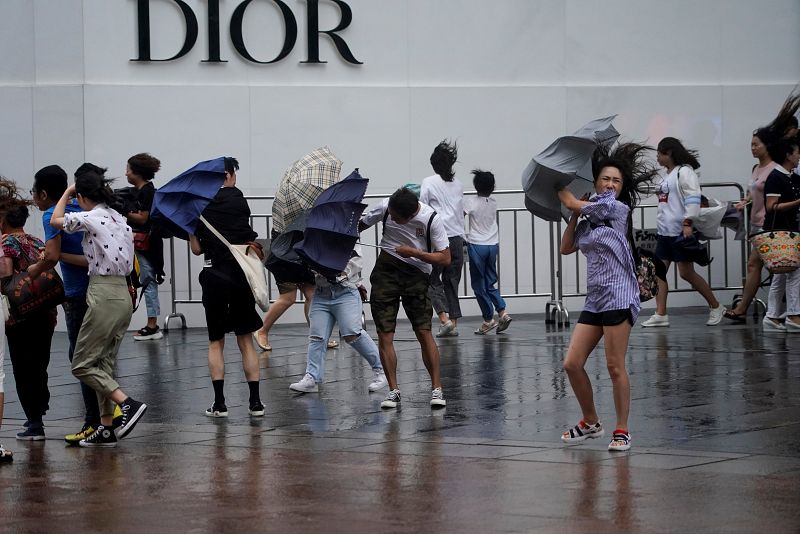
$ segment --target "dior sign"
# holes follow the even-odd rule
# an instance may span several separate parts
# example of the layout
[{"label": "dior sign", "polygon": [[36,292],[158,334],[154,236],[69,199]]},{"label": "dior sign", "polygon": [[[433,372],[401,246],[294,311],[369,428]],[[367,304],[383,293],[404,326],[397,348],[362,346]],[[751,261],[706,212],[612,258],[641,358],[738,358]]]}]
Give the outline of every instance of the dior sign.
[{"label": "dior sign", "polygon": [[[355,58],[347,43],[338,33],[346,29],[352,23],[352,11],[348,4],[342,0],[329,0],[339,8],[341,15],[340,23],[334,28],[329,30],[319,30],[319,0],[305,0],[307,21],[307,59],[300,63],[311,64],[328,63],[320,58],[319,44],[320,34],[324,34],[329,37],[340,56],[349,64],[359,65],[364,63]],[[292,10],[283,0],[259,0],[273,2],[279,9],[284,23],[285,33],[282,49],[272,58],[267,60],[255,58],[245,45],[243,34],[243,23],[248,7],[255,0],[242,0],[234,10],[229,23],[229,31],[232,44],[237,53],[247,61],[260,64],[269,64],[279,62],[290,54],[296,43],[298,35],[298,22]],[[172,57],[159,59],[151,56],[150,41],[150,0],[136,0],[138,11],[138,57],[130,60],[136,62],[172,61],[184,56],[190,52],[196,43],[199,32],[198,18],[192,8],[183,0],[163,0],[174,2],[180,10],[185,21],[186,31],[182,48]],[[223,63],[227,61],[221,58],[220,45],[220,0],[207,0],[207,8],[208,50],[206,59],[202,62],[215,63]]]}]

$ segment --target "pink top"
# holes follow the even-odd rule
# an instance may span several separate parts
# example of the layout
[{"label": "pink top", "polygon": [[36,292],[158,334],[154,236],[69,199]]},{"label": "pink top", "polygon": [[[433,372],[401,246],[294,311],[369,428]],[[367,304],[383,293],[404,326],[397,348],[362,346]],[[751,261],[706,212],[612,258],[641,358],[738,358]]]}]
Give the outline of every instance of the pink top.
[{"label": "pink top", "polygon": [[750,222],[751,226],[763,227],[765,215],[765,196],[764,189],[766,180],[770,173],[776,166],[775,162],[770,161],[766,166],[762,167],[757,166],[753,169],[750,184],[750,194],[752,202],[751,217]]}]

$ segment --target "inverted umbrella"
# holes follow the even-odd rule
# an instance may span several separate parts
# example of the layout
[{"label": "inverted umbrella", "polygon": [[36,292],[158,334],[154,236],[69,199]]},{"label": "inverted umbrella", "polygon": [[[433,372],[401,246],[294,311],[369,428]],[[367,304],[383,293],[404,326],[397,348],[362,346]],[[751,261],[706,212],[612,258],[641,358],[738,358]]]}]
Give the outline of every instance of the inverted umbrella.
[{"label": "inverted umbrella", "polygon": [[265,263],[267,269],[280,281],[291,283],[306,283],[313,284],[314,276],[308,269],[303,260],[294,248],[295,244],[303,240],[303,232],[305,228],[308,211],[300,213],[284,231],[272,240],[270,248],[270,253]]},{"label": "inverted umbrella", "polygon": [[542,152],[533,158],[523,173],[522,182],[526,194],[525,203],[527,209],[535,215],[549,221],[557,221],[561,216],[568,220],[571,214],[563,208],[558,198],[557,191],[565,187],[570,190],[579,198],[585,194],[593,192],[592,155],[598,146],[610,147],[620,135],[611,123],[616,115],[594,120],[577,130],[573,135],[560,137]]},{"label": "inverted umbrella", "polygon": [[155,223],[159,225],[165,237],[175,236],[186,240],[188,235],[196,232],[197,223],[202,212],[218,192],[225,179],[224,156],[216,159],[201,162],[171,180],[156,191],[151,210],[150,216]]},{"label": "inverted umbrella", "polygon": [[295,249],[311,269],[332,280],[345,269],[359,236],[358,226],[362,214],[367,205],[362,202],[369,180],[362,177],[357,168],[345,179],[331,186],[320,194],[310,211],[307,217],[303,240],[295,245]]},{"label": "inverted umbrella", "polygon": [[272,219],[275,230],[280,233],[303,211],[311,208],[317,198],[323,191],[339,180],[342,163],[327,146],[317,149],[298,160],[288,168],[278,187],[272,209]]}]

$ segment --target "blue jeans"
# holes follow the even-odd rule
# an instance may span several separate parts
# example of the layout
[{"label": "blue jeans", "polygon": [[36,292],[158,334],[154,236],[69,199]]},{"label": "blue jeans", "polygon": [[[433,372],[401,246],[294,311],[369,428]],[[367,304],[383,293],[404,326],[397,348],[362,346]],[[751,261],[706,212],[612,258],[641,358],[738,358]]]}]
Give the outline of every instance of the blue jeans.
[{"label": "blue jeans", "polygon": [[493,316],[493,306],[499,312],[506,309],[506,303],[495,286],[497,282],[497,272],[496,267],[499,245],[477,245],[469,244],[468,249],[470,278],[472,288],[480,308],[484,321],[491,321]]},{"label": "blue jeans", "polygon": [[[67,297],[62,304],[65,315],[65,319],[69,343],[68,356],[70,362],[72,362],[76,343],[84,317],[88,309],[85,295],[74,297]],[[82,396],[85,408],[85,423],[89,424],[96,428],[100,423],[100,416],[98,403],[96,394],[93,389],[84,383],[80,382]]]},{"label": "blue jeans", "polygon": [[156,317],[160,317],[160,305],[158,291],[158,285],[155,280],[156,274],[150,261],[143,253],[137,251],[136,256],[139,264],[140,272],[140,281],[144,295],[148,318]]},{"label": "blue jeans", "polygon": [[[357,289],[333,285],[328,287],[317,287],[312,300],[309,315],[310,323],[307,367],[306,371],[320,384],[324,379],[325,361],[328,340],[332,332],[334,324],[338,322],[340,332],[351,347],[363,357],[373,370],[382,370],[378,348],[376,344],[362,327],[362,301]],[[347,341],[350,336],[355,338],[351,341]]]}]

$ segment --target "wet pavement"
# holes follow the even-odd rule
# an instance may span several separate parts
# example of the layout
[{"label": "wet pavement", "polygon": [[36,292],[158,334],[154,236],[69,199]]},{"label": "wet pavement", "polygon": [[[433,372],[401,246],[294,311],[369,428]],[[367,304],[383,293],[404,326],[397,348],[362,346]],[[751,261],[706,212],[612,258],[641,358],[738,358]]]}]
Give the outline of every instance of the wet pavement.
[{"label": "wet pavement", "polygon": [[[704,326],[706,314],[698,309],[672,313],[670,329],[634,329],[627,360],[632,384],[631,431],[634,445],[630,453],[608,453],[606,438],[564,447],[558,435],[581,417],[561,364],[570,329],[546,329],[541,316],[517,316],[506,334],[473,336],[478,319],[464,319],[460,337],[440,341],[443,383],[448,404],[445,410],[431,411],[429,382],[407,322],[398,331],[399,382],[404,396],[400,411],[382,411],[379,406],[384,392],[368,394],[369,368],[348,346],[328,352],[327,377],[318,394],[299,395],[287,390],[304,373],[306,333],[302,326],[276,326],[270,338],[274,351],[261,357],[265,418],[250,419],[247,412],[247,391],[233,337],[226,343],[226,394],[231,417],[224,421],[203,416],[212,398],[206,363],[205,330],[172,330],[161,341],[124,342],[118,365],[119,381],[127,392],[151,405],[143,421],[116,449],[93,450],[65,447],[61,437],[80,427],[80,390],[68,370],[65,334],[56,333],[50,370],[51,410],[45,418],[47,441],[21,444],[12,438],[24,421],[6,359],[6,414],[0,438],[16,454],[13,465],[0,465],[0,531],[13,532],[115,531],[120,532],[576,532],[799,532],[800,524],[800,334],[762,333],[760,324]],[[611,385],[600,350],[587,362],[600,415],[613,427]]]}]

